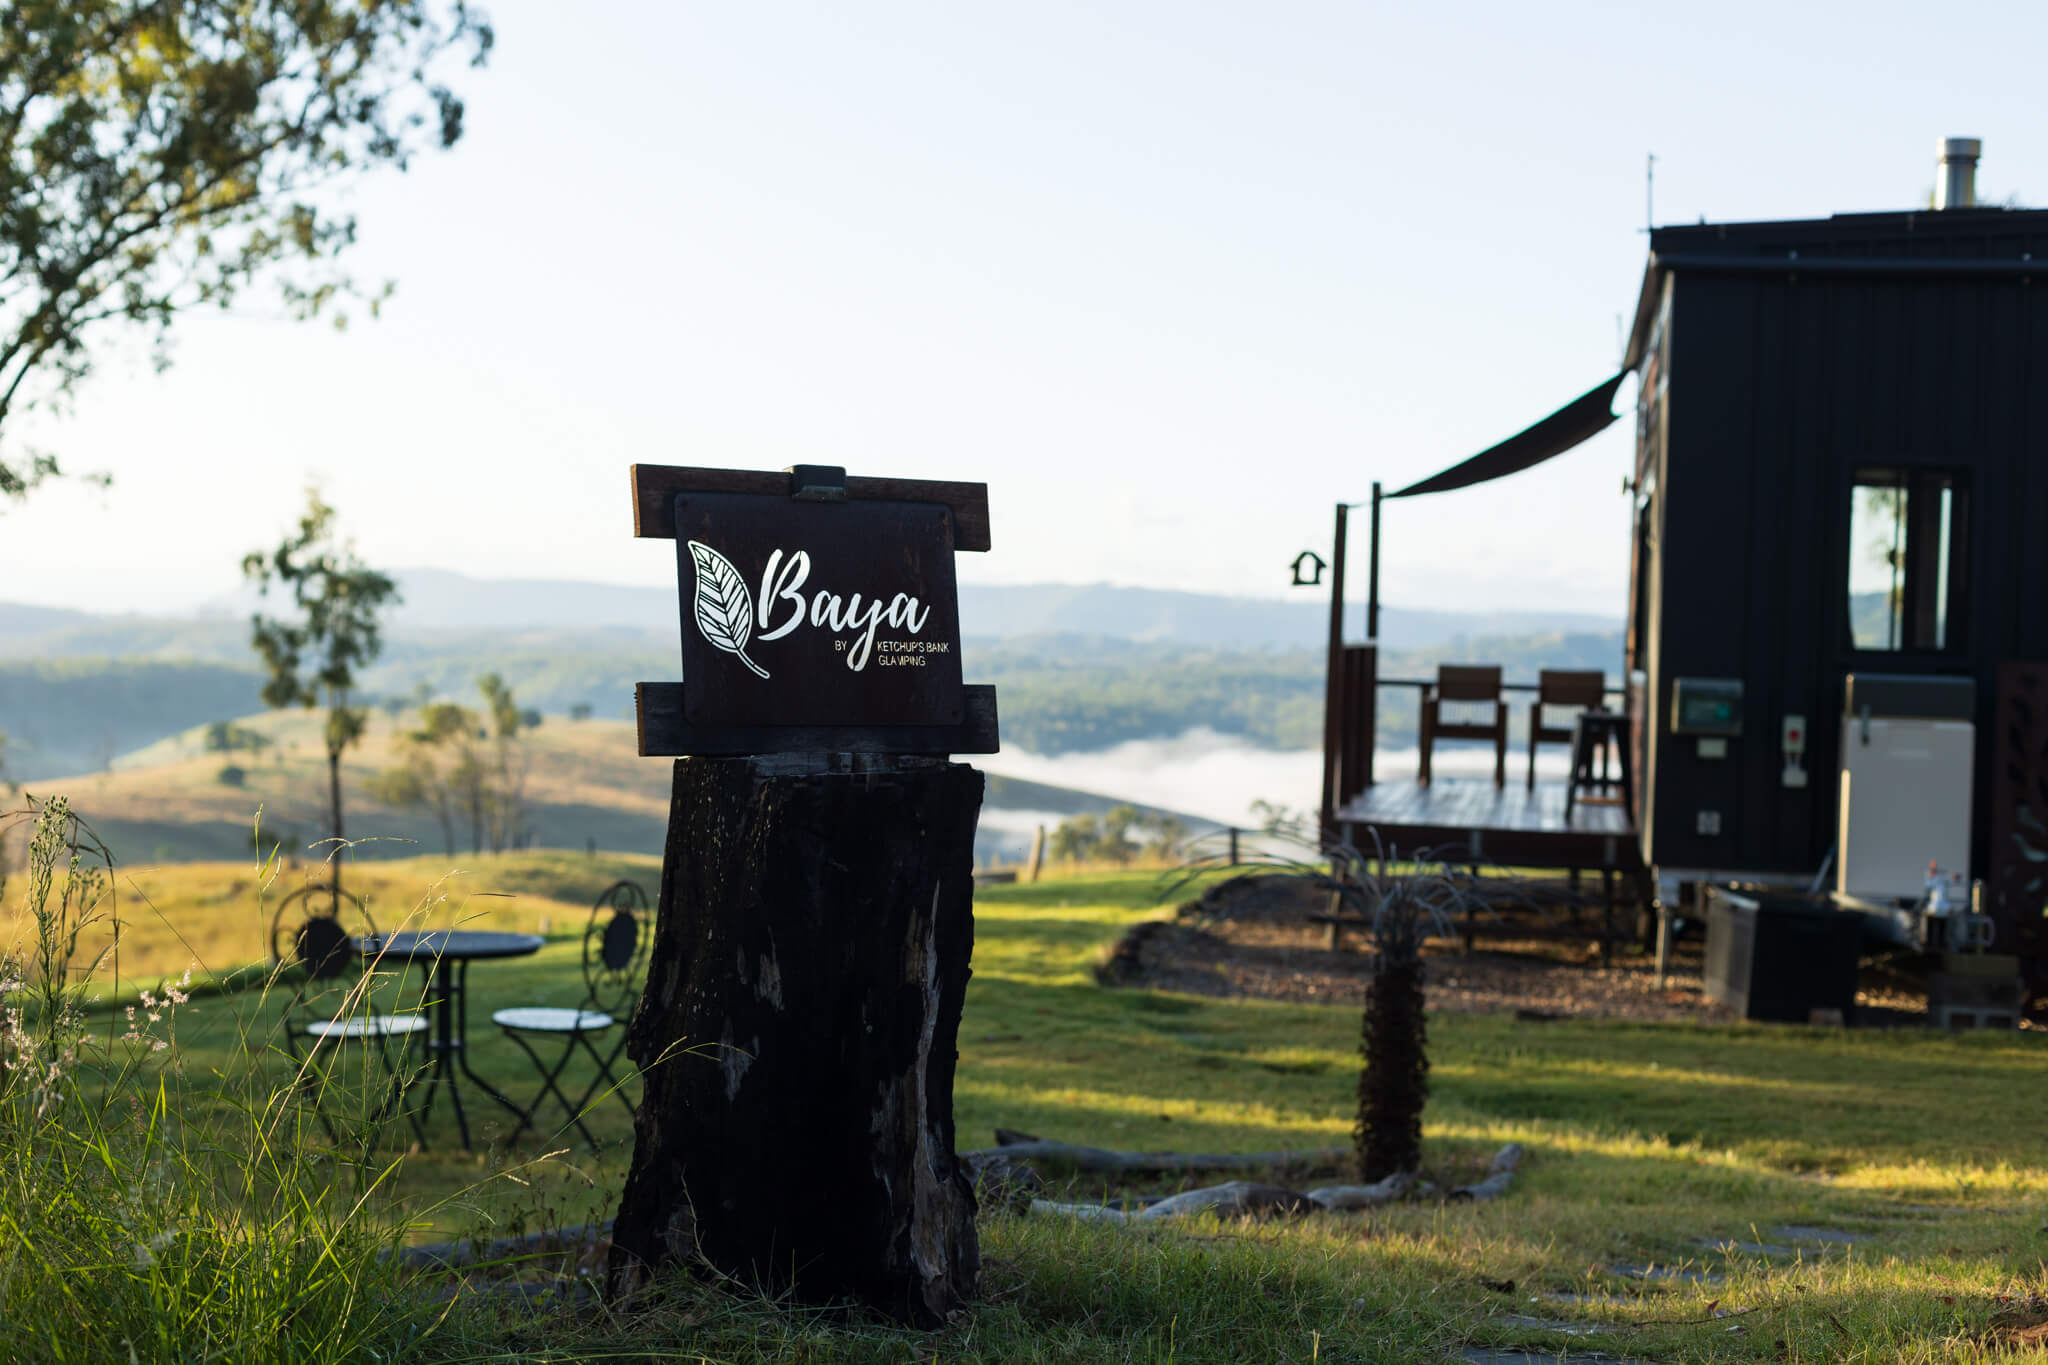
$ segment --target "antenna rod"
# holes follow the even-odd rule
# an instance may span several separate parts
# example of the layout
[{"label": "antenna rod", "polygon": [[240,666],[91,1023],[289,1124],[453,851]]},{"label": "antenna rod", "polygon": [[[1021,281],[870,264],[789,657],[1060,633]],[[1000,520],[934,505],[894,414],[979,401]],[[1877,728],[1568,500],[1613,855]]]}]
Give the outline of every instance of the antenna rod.
[{"label": "antenna rod", "polygon": [[1657,158],[1653,153],[1649,153],[1646,160],[1646,230],[1654,228],[1654,164]]}]

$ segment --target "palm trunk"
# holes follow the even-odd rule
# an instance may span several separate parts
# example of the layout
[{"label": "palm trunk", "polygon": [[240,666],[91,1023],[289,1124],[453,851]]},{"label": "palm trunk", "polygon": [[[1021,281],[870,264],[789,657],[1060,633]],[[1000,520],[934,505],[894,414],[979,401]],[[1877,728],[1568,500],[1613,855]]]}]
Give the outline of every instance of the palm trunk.
[{"label": "palm trunk", "polygon": [[1362,1180],[1370,1184],[1392,1175],[1416,1172],[1421,1167],[1422,1120],[1429,1086],[1423,968],[1415,955],[1381,953],[1368,989],[1362,1024],[1361,1051],[1364,1061],[1358,1084],[1358,1113],[1354,1136]]}]

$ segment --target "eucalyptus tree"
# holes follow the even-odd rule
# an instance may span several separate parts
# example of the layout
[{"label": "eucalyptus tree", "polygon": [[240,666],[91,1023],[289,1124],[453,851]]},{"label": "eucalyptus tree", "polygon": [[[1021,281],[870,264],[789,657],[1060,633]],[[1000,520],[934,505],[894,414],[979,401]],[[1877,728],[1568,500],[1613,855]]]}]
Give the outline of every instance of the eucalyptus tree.
[{"label": "eucalyptus tree", "polygon": [[[425,147],[451,147],[462,134],[464,103],[442,78],[453,62],[483,63],[494,38],[486,18],[463,0],[0,0],[0,439],[8,435],[10,418],[40,405],[61,405],[92,369],[95,347],[125,325],[144,333],[161,368],[173,318],[196,305],[226,307],[260,276],[274,280],[290,313],[345,323],[344,301],[353,296],[374,310],[384,290],[358,287],[338,261],[357,236],[354,216],[335,207],[334,187],[378,166],[402,170]],[[16,498],[61,470],[48,451],[0,449],[0,494]]]},{"label": "eucalyptus tree", "polygon": [[345,837],[340,767],[343,753],[360,739],[367,722],[368,709],[350,704],[357,672],[381,653],[380,614],[400,599],[393,579],[362,564],[352,544],[339,538],[333,510],[313,487],[296,530],[272,550],[251,552],[242,561],[243,574],[267,597],[274,586],[290,598],[294,614],[275,618],[257,612],[252,618],[252,644],[268,672],[261,696],[271,707],[327,707],[323,736],[328,768],[331,828],[337,854]]}]

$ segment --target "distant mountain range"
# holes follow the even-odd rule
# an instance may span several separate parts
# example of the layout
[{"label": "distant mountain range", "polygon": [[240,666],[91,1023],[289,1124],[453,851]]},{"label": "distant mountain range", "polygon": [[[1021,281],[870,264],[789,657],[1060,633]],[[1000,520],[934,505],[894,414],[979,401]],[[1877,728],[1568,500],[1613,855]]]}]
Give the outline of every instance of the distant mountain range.
[{"label": "distant mountain range", "polygon": [[[963,660],[968,680],[998,685],[1005,744],[1046,755],[1084,751],[1206,728],[1272,749],[1313,748],[1319,732],[1327,606],[1113,586],[964,587],[961,608],[969,628]],[[189,727],[256,711],[261,680],[248,642],[251,599],[189,616],[119,616],[0,603],[0,762],[15,781],[99,771],[124,754]],[[499,674],[523,704],[550,714],[630,718],[635,680],[679,677],[679,618],[673,590],[536,580],[478,580],[440,570],[398,574],[407,602],[394,616],[380,659],[358,677],[365,702],[398,702],[424,694],[476,705],[475,680],[486,671]],[[1468,615],[1386,609],[1382,617],[1382,672],[1389,677],[1421,676],[1442,659],[1497,662],[1519,679],[1542,667],[1620,668],[1618,622],[1567,613]],[[1383,699],[1382,728],[1412,727],[1412,702],[1398,689]]]},{"label": "distant mountain range", "polygon": [[[1320,647],[1328,636],[1327,590],[1305,590],[1297,600],[1263,599],[1107,585],[969,586],[961,586],[962,630],[969,641],[1055,635],[1226,649]],[[624,643],[637,634],[663,647],[677,636],[680,618],[676,589],[537,579],[481,579],[439,569],[396,570],[404,600],[391,616],[391,634],[465,632],[604,632]],[[189,617],[123,617],[0,602],[0,655],[19,657],[134,656],[220,658],[226,650],[246,658],[246,618],[260,601],[252,594],[219,600]],[[1424,647],[1460,636],[1508,636],[1545,633],[1604,633],[1619,629],[1619,619],[1569,612],[1454,613],[1382,606],[1381,644],[1394,651]],[[1363,634],[1363,602],[1348,609],[1347,635]]]}]

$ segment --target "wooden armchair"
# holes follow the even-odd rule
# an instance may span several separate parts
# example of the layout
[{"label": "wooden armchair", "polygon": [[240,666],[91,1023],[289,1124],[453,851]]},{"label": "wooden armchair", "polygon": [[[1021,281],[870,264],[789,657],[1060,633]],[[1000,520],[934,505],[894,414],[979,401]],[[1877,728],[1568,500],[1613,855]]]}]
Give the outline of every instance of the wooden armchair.
[{"label": "wooden armchair", "polygon": [[1576,732],[1572,725],[1546,726],[1543,722],[1544,706],[1571,707],[1598,710],[1603,707],[1605,692],[1605,674],[1596,670],[1540,670],[1538,696],[1531,706],[1529,721],[1528,789],[1533,791],[1536,780],[1536,753],[1539,742],[1573,744]]},{"label": "wooden armchair", "polygon": [[[1439,665],[1437,682],[1424,690],[1421,706],[1419,741],[1419,779],[1426,784],[1431,780],[1432,746],[1437,739],[1492,739],[1496,750],[1495,786],[1504,786],[1507,733],[1507,711],[1502,699],[1502,670],[1499,666]],[[1441,702],[1492,702],[1494,710],[1491,723],[1445,723],[1439,718]]]}]

